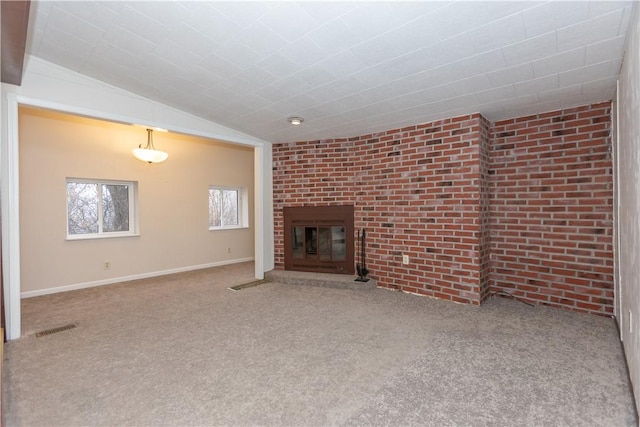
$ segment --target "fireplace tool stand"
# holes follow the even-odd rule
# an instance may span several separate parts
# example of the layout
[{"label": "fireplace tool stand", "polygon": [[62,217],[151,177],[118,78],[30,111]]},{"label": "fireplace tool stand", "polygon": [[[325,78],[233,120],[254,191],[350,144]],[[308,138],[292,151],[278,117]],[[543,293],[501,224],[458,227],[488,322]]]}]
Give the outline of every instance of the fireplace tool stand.
[{"label": "fireplace tool stand", "polygon": [[361,282],[367,282],[370,280],[367,276],[369,271],[366,267],[366,231],[367,230],[363,229],[361,234],[358,229],[356,244],[360,247],[356,249],[359,253],[357,255],[359,259],[356,265],[356,268],[358,276],[354,281]]}]

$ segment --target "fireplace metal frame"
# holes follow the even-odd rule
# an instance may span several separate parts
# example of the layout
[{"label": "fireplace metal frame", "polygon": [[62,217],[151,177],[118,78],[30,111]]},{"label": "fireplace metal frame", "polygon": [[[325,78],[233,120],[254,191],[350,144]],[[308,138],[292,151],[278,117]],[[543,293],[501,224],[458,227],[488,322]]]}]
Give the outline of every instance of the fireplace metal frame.
[{"label": "fireplace metal frame", "polygon": [[[354,206],[343,206],[323,206],[287,207],[283,208],[284,224],[284,250],[285,270],[331,273],[340,274],[355,274],[354,259]],[[346,241],[346,261],[322,261],[317,258],[294,259],[293,254],[293,226],[316,227],[344,226]]]}]

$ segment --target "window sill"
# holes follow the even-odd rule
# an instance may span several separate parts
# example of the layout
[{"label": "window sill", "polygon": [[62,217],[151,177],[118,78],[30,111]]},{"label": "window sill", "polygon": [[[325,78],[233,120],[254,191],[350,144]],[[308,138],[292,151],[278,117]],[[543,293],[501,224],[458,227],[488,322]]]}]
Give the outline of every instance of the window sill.
[{"label": "window sill", "polygon": [[209,227],[209,231],[217,231],[232,230],[245,229],[249,229],[249,226],[230,226],[226,227]]},{"label": "window sill", "polygon": [[106,235],[93,235],[71,236],[67,236],[66,241],[73,241],[92,240],[111,239],[118,238],[137,237],[141,236],[138,232],[134,234],[128,234]]}]

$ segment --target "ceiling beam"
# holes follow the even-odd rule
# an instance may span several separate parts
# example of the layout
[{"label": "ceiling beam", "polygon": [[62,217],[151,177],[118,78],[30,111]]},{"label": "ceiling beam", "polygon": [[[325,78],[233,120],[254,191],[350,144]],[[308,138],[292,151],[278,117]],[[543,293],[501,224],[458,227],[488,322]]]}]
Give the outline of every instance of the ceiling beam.
[{"label": "ceiling beam", "polygon": [[1,1],[1,7],[0,11],[1,19],[1,48],[1,74],[0,78],[2,83],[7,83],[15,85],[20,85],[22,80],[23,68],[29,16],[30,0],[22,1]]}]

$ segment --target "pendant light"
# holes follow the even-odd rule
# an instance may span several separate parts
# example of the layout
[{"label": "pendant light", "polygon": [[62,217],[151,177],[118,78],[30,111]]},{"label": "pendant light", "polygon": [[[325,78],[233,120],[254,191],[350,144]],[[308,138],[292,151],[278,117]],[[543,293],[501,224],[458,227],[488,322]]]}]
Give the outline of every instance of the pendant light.
[{"label": "pendant light", "polygon": [[138,159],[150,163],[159,163],[165,161],[168,157],[168,153],[160,150],[156,150],[153,143],[152,129],[147,128],[148,140],[146,145],[143,149],[141,143],[138,148],[132,150],[133,155]]}]

